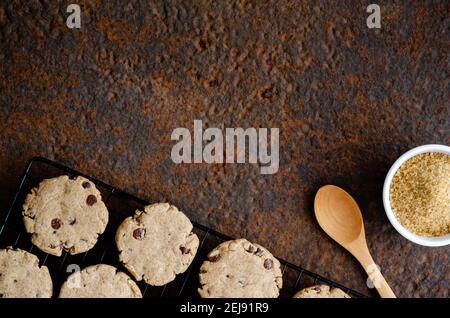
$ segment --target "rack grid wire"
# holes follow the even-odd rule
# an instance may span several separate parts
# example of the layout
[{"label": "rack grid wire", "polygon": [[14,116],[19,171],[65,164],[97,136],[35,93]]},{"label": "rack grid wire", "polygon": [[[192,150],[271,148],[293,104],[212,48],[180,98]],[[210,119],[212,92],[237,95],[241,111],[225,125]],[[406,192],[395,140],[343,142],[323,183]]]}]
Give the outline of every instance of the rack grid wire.
[{"label": "rack grid wire", "polygon": [[[54,297],[59,293],[59,288],[76,267],[68,265],[74,264],[82,269],[87,266],[102,263],[114,266],[119,270],[127,273],[126,269],[120,264],[114,238],[116,229],[124,219],[150,203],[131,194],[114,187],[102,181],[52,160],[40,157],[33,157],[27,164],[21,178],[11,204],[7,209],[0,227],[0,248],[11,247],[28,251],[36,255],[42,264],[48,267],[54,283]],[[64,252],[59,258],[41,251],[32,244],[29,236],[24,229],[22,218],[22,205],[27,194],[44,179],[55,177],[61,175],[68,175],[69,177],[82,176],[93,182],[101,193],[110,215],[107,227],[95,246],[87,252],[75,255]],[[198,235],[200,242],[197,254],[192,263],[186,272],[177,276],[174,281],[164,286],[156,287],[148,285],[143,282],[137,282],[145,298],[170,297],[199,298],[196,288],[200,287],[198,277],[201,265],[210,250],[219,244],[232,238],[193,221],[194,232]],[[303,288],[318,284],[325,284],[342,289],[354,298],[365,298],[366,296],[313,272],[283,260],[279,259],[282,267],[283,279],[283,287],[280,293],[280,297],[292,297],[295,292]]]}]

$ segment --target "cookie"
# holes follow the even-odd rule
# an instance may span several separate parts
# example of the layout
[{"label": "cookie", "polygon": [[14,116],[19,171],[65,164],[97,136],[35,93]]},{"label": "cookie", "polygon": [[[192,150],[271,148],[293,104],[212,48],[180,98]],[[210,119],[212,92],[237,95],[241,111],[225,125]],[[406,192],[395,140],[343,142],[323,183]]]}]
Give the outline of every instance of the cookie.
[{"label": "cookie", "polygon": [[177,274],[184,273],[195,257],[199,243],[198,237],[192,232],[193,226],[187,217],[174,206],[167,203],[159,203],[144,207],[144,211],[137,211],[133,217],[128,217],[119,227],[116,234],[116,243],[120,254],[119,259],[138,282],[143,279],[148,284],[155,286],[162,286],[174,280]]},{"label": "cookie", "polygon": [[260,245],[251,243],[244,239],[236,239],[238,240],[226,241],[218,246],[208,254],[208,259],[202,265],[200,271],[200,283],[202,286],[198,291],[202,298],[275,298],[279,296],[279,291],[282,287],[282,274],[279,261],[268,251]]},{"label": "cookie", "polygon": [[296,293],[293,297],[294,298],[351,298],[351,297],[340,289],[338,288],[333,288],[329,286],[325,285],[314,285],[316,286],[309,287],[302,290]]},{"label": "cookie", "polygon": [[140,290],[136,284],[129,276],[122,272],[117,271],[115,267],[103,264],[99,264],[97,265],[89,266],[81,271],[70,275],[66,281],[62,286],[60,291],[59,298],[143,298]]},{"label": "cookie", "polygon": [[96,244],[98,236],[103,233],[108,222],[108,211],[101,199],[101,195],[92,182],[82,177],[71,179],[66,175],[42,181],[37,188],[32,189],[31,193],[26,198],[23,208],[23,217],[26,231],[32,234],[31,241],[41,250],[52,255],[60,256],[63,250],[67,250],[71,254],[76,254],[88,251]]},{"label": "cookie", "polygon": [[49,298],[52,296],[53,284],[48,269],[44,266],[39,266],[39,260],[35,255],[19,249],[8,249],[0,249],[0,297],[9,298]]}]

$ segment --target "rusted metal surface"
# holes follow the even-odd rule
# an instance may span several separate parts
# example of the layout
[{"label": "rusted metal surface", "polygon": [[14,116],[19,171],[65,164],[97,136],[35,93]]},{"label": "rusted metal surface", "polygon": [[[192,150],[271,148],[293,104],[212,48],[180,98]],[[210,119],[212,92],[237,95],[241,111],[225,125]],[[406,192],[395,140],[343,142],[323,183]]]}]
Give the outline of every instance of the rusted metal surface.
[{"label": "rusted metal surface", "polygon": [[[83,13],[81,30],[70,30],[65,26],[66,6],[73,1],[5,1],[0,2],[0,192],[1,206],[7,206],[19,175],[28,157],[39,155],[58,160],[153,201],[168,200],[186,212],[189,217],[233,236],[242,236],[265,245],[275,254],[366,293],[366,277],[355,261],[320,230],[313,217],[312,202],[315,191],[324,183],[334,183],[347,189],[359,202],[364,215],[369,247],[398,296],[448,297],[450,276],[449,248],[424,248],[405,241],[390,225],[382,207],[381,190],[384,177],[389,167],[400,154],[411,147],[427,143],[450,143],[449,67],[450,19],[448,1],[378,1],[382,8],[382,30],[371,30],[366,28],[365,1],[100,1],[80,1]],[[280,127],[280,169],[276,175],[261,175],[255,165],[173,164],[170,158],[172,130],[177,127],[192,127],[194,119],[200,119],[210,127]]]}]

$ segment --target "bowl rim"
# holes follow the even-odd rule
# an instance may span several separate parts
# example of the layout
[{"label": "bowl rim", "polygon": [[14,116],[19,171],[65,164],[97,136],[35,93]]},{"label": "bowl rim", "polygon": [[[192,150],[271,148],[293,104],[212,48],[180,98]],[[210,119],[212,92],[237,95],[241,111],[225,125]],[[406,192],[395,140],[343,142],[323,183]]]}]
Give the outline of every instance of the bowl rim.
[{"label": "bowl rim", "polygon": [[437,237],[426,237],[417,235],[407,229],[399,222],[391,208],[390,199],[390,188],[394,176],[402,164],[411,158],[419,154],[430,152],[444,153],[450,156],[450,147],[445,145],[437,144],[428,144],[413,148],[401,155],[394,163],[389,170],[386,176],[383,187],[383,203],[385,211],[390,222],[397,231],[405,238],[419,245],[433,247],[445,246],[450,244],[450,234]]}]

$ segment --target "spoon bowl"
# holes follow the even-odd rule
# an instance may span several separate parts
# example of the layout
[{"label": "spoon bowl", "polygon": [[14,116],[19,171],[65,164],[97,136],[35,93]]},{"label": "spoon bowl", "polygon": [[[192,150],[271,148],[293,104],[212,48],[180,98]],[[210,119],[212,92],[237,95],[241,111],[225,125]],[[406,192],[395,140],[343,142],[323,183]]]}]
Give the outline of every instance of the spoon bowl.
[{"label": "spoon bowl", "polygon": [[347,245],[357,239],[362,234],[364,234],[364,229],[362,215],[358,205],[348,193],[337,187],[332,185],[328,185],[321,188],[316,195],[314,204],[315,214],[318,222],[329,236],[342,245],[341,242]]}]

